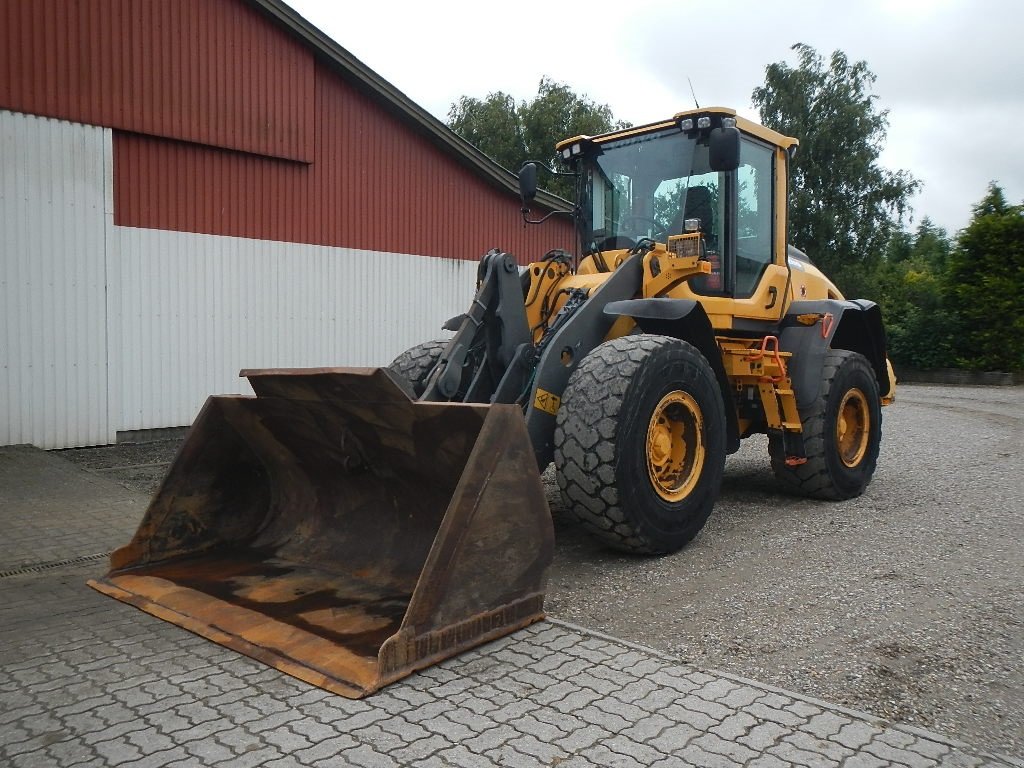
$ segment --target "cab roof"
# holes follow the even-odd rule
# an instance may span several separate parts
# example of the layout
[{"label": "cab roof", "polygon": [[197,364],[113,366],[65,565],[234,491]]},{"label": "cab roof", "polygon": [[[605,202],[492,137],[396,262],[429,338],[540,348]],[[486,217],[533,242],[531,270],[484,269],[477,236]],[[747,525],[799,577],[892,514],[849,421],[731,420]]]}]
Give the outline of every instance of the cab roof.
[{"label": "cab roof", "polygon": [[702,116],[729,117],[736,119],[736,127],[743,132],[786,150],[799,145],[799,140],[782,134],[738,115],[734,109],[723,107],[707,107],[687,110],[677,113],[669,119],[632,127],[594,136],[582,135],[563,140],[556,145],[556,151],[560,151],[564,147],[580,141],[599,144],[631,136],[654,132],[672,127],[688,117],[696,119]]}]

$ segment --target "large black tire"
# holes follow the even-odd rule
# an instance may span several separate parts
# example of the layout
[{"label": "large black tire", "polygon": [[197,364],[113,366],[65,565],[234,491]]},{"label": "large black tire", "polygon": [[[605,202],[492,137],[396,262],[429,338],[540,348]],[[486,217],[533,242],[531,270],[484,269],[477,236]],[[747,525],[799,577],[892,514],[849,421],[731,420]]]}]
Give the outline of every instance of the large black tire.
[{"label": "large black tire", "polygon": [[726,421],[721,391],[708,361],[690,344],[671,337],[644,334],[625,336],[604,343],[587,355],[570,377],[556,418],[554,459],[557,479],[565,505],[589,533],[614,548],[631,553],[660,554],[675,552],[692,539],[704,525],[719,494],[726,452]]},{"label": "large black tire", "polygon": [[788,467],[782,436],[777,433],[769,435],[769,452],[774,475],[787,490],[797,495],[815,498],[838,500],[853,498],[862,494],[873,476],[879,452],[881,433],[881,407],[878,384],[873,369],[863,355],[844,350],[830,350],[825,356],[819,397],[812,405],[802,422],[806,463]]},{"label": "large black tire", "polygon": [[387,368],[405,379],[411,385],[416,397],[422,395],[429,375],[439,360],[448,342],[444,340],[435,340],[419,344],[401,353]]}]

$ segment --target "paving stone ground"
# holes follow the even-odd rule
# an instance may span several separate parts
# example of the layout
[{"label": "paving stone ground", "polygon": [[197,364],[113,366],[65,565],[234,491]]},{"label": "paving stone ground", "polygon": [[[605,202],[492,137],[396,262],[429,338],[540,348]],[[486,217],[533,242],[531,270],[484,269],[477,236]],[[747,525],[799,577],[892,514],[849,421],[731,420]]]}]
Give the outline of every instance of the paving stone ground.
[{"label": "paving stone ground", "polygon": [[87,472],[54,454],[28,446],[0,446],[0,555],[0,571],[36,564],[107,552],[128,541],[147,505],[147,498],[95,474]]},{"label": "paving stone ground", "polygon": [[[103,562],[80,562],[41,568],[11,567],[27,558],[12,536],[4,546],[0,582],[0,767],[67,766],[270,766],[421,766],[443,768],[502,766],[660,766],[771,768],[833,766],[866,768],[934,766],[1020,768],[1024,763],[918,730],[887,724],[865,715],[752,682],[690,666],[650,650],[556,621],[546,621],[412,676],[367,699],[357,702],[327,693],[90,590],[83,582],[103,570]],[[32,513],[30,499],[13,504],[10,492],[0,510],[0,530],[28,531],[13,519]]]}]

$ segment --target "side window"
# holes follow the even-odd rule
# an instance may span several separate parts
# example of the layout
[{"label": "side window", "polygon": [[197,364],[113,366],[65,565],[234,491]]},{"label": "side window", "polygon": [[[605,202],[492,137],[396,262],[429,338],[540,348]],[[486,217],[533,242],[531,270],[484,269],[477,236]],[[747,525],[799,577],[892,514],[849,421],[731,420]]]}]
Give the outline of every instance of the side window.
[{"label": "side window", "polygon": [[744,140],[741,146],[740,163],[737,173],[738,197],[736,282],[735,295],[739,297],[751,296],[764,269],[772,260],[772,236],[773,232],[772,201],[773,176],[772,171],[773,153],[771,149]]},{"label": "side window", "polygon": [[710,295],[721,294],[725,288],[722,255],[725,243],[725,234],[722,223],[726,221],[725,208],[726,195],[722,193],[725,174],[716,172],[697,173],[689,177],[685,197],[684,209],[680,213],[677,233],[682,231],[685,220],[698,219],[705,240],[706,254],[712,270],[710,274],[693,278],[690,284],[696,292]]}]

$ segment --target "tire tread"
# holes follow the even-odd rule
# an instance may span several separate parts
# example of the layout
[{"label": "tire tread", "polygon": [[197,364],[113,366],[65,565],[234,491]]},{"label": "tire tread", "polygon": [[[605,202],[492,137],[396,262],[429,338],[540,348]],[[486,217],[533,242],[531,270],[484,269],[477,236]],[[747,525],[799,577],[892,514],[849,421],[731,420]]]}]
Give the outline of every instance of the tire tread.
[{"label": "tire tread", "polygon": [[[769,453],[774,476],[787,491],[800,496],[830,500],[842,500],[851,496],[837,487],[828,466],[825,447],[826,412],[830,393],[836,378],[842,368],[848,365],[860,365],[870,372],[870,366],[862,355],[845,350],[831,350],[826,354],[822,370],[822,385],[818,397],[811,407],[807,416],[803,421],[804,447],[807,460],[804,464],[792,467],[785,464],[786,454],[782,438],[771,435],[769,439]],[[865,471],[870,479],[877,464],[877,450],[869,451]]]},{"label": "tire tread", "polygon": [[417,396],[422,395],[427,377],[440,358],[448,343],[448,340],[433,340],[422,343],[410,348],[403,352],[393,360],[388,369],[402,377],[409,382]]},{"label": "tire tread", "polygon": [[[647,359],[668,341],[669,337],[641,334],[621,337],[604,343],[588,354],[572,374],[557,416],[554,436],[556,476],[563,500],[570,513],[589,534],[615,549],[638,554],[655,554],[669,551],[662,542],[649,540],[622,507],[615,471],[617,428],[629,385]],[[684,542],[693,538],[704,524],[706,516],[695,521]],[[671,339],[699,358],[701,353],[685,342]]]}]

